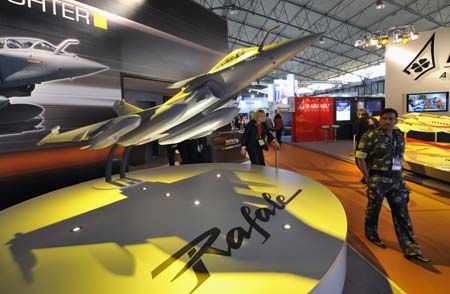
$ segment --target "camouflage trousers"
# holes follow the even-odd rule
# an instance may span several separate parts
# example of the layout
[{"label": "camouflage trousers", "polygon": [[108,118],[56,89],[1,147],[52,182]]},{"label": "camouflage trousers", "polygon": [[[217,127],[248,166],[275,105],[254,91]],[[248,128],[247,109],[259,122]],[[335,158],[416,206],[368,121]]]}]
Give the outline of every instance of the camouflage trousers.
[{"label": "camouflage trousers", "polygon": [[409,191],[406,187],[401,173],[390,177],[375,175],[369,176],[367,190],[368,202],[365,219],[365,232],[367,237],[378,237],[377,231],[379,215],[384,197],[386,197],[390,207],[394,226],[397,237],[404,254],[409,254],[414,253],[421,254],[420,249],[415,238],[408,210],[409,195]]}]

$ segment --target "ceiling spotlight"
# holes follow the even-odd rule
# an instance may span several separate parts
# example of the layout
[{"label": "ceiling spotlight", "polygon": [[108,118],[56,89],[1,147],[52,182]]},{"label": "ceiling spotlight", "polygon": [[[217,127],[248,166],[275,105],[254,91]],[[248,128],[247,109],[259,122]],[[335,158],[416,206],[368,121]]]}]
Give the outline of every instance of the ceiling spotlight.
[{"label": "ceiling spotlight", "polygon": [[221,174],[219,173],[215,176],[218,178],[222,177],[221,176]]},{"label": "ceiling spotlight", "polygon": [[401,40],[401,41],[403,44],[407,44],[409,41],[410,40],[409,37],[403,37]]},{"label": "ceiling spotlight", "polygon": [[379,40],[374,36],[370,38],[369,45],[372,46],[377,46],[379,42]]},{"label": "ceiling spotlight", "polygon": [[171,195],[171,193],[167,192],[166,194],[165,192],[165,197],[170,197]]},{"label": "ceiling spotlight", "polygon": [[142,191],[146,191],[148,188],[145,186],[144,185],[141,189]]},{"label": "ceiling spotlight", "polygon": [[194,203],[195,207],[196,206],[200,205],[200,201],[199,200],[195,200]]},{"label": "ceiling spotlight", "polygon": [[365,40],[360,39],[356,41],[355,42],[354,46],[357,47],[365,47],[366,42],[365,41]]},{"label": "ceiling spotlight", "polygon": [[239,11],[238,7],[237,7],[233,5],[231,5],[230,9],[231,7],[230,13],[231,15],[235,15],[239,13]]},{"label": "ceiling spotlight", "polygon": [[379,10],[384,9],[386,6],[384,2],[384,0],[377,0],[375,6],[376,9]]},{"label": "ceiling spotlight", "polygon": [[389,37],[387,36],[383,36],[381,39],[381,45],[387,45],[389,42]]},{"label": "ceiling spotlight", "polygon": [[398,32],[394,32],[393,35],[393,42],[394,44],[402,42],[401,41],[400,33]]}]

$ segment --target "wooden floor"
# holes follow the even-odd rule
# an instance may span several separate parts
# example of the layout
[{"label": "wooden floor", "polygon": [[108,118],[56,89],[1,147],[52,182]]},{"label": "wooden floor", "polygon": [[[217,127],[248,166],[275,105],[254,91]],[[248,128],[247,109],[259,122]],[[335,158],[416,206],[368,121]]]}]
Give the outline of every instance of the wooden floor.
[{"label": "wooden floor", "polygon": [[[303,149],[294,145],[284,144],[279,153],[279,167],[299,173],[317,180],[333,191],[340,200],[345,209],[348,220],[348,242],[368,260],[407,293],[411,294],[436,293],[450,293],[450,193],[428,188],[411,182],[406,182],[411,191],[409,209],[415,232],[416,237],[423,250],[424,255],[433,259],[431,264],[418,264],[405,259],[402,254],[395,235],[390,212],[387,206],[383,207],[380,215],[379,228],[379,234],[381,238],[387,245],[388,249],[382,249],[367,241],[364,236],[364,218],[366,203],[365,188],[359,181],[361,176],[355,165],[347,162],[314,152]],[[274,166],[274,153],[272,148],[271,151],[266,153],[266,165]]]}]

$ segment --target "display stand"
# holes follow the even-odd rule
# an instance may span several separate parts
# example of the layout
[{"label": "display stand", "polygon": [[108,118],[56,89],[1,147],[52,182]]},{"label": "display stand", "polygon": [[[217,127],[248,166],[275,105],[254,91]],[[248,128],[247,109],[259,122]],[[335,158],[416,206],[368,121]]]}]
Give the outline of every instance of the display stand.
[{"label": "display stand", "polygon": [[[0,293],[70,294],[76,293],[213,293],[225,287],[228,293],[341,293],[344,285],[346,266],[346,246],[347,222],[343,207],[331,191],[316,181],[295,173],[269,167],[240,164],[201,164],[158,168],[130,172],[126,175],[136,180],[129,185],[120,188],[111,184],[111,189],[97,189],[98,184],[107,185],[102,178],[55,191],[0,212],[0,248],[1,272]],[[115,175],[112,182],[119,181],[120,177]]]}]

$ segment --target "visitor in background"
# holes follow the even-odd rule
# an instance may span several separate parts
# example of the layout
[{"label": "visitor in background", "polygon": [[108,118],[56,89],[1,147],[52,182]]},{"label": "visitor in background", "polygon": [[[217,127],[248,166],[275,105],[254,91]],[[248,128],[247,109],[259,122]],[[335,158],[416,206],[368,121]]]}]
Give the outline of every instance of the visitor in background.
[{"label": "visitor in background", "polygon": [[404,182],[402,165],[405,145],[403,134],[398,130],[394,128],[398,121],[398,115],[397,111],[391,108],[384,109],[380,116],[380,124],[379,128],[369,131],[363,134],[356,152],[356,157],[358,161],[358,165],[366,180],[368,201],[365,219],[365,234],[369,241],[382,248],[386,248],[386,246],[380,239],[377,231],[379,216],[384,197],[386,197],[390,207],[396,234],[401,248],[406,258],[417,261],[424,262],[431,262],[431,259],[424,257],[415,238],[408,210],[409,192]]},{"label": "visitor in background", "polygon": [[274,118],[274,126],[276,134],[276,138],[280,145],[282,144],[281,135],[282,137],[282,132],[284,128],[283,120],[280,114],[278,113],[277,112]]},{"label": "visitor in background", "polygon": [[239,125],[239,129],[242,130],[244,130],[246,123],[246,116],[244,115],[242,115],[240,119]]},{"label": "visitor in background", "polygon": [[265,165],[265,161],[264,157],[263,150],[268,150],[267,140],[268,140],[278,148],[279,146],[278,142],[274,137],[269,131],[265,123],[266,117],[264,110],[258,110],[255,114],[253,118],[246,127],[242,137],[242,142],[241,153],[244,157],[248,153],[251,163],[257,165]]},{"label": "visitor in background", "polygon": [[174,145],[167,145],[166,148],[166,153],[169,165],[170,166],[174,166],[175,164],[175,153],[178,148],[178,145],[176,144]]},{"label": "visitor in background", "polygon": [[270,117],[269,113],[266,113],[266,118],[265,122],[267,127],[270,132],[272,132],[274,129],[273,121],[272,120]]},{"label": "visitor in background", "polygon": [[[371,118],[367,109],[361,108],[357,113],[357,119],[353,125],[353,134],[355,137],[356,147],[358,146],[362,136],[368,131],[371,130],[375,129],[375,121]],[[366,181],[364,177],[362,177],[361,182],[365,184],[366,184]],[[355,156],[355,162],[359,169],[359,167],[357,158]]]}]

